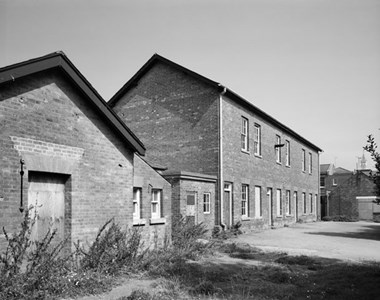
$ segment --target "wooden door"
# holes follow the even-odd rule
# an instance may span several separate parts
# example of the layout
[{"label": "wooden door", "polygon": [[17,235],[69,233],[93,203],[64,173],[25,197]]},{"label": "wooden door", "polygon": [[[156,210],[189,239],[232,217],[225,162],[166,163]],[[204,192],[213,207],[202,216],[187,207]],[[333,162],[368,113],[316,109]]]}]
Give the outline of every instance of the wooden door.
[{"label": "wooden door", "polygon": [[64,240],[64,220],[65,216],[64,207],[64,191],[65,177],[58,174],[35,172],[29,172],[28,206],[33,205],[34,208],[31,212],[31,217],[36,219],[32,231],[31,240],[40,240],[44,238],[49,229],[56,230],[56,234],[53,243],[54,244]]}]

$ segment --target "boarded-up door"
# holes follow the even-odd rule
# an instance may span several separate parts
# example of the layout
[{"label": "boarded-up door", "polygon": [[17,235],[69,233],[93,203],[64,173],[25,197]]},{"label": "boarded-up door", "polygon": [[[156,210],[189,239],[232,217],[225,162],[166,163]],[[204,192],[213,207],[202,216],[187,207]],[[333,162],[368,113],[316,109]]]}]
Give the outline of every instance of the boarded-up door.
[{"label": "boarded-up door", "polygon": [[190,223],[195,224],[196,222],[195,218],[196,214],[196,193],[194,192],[188,192],[186,202],[187,200],[186,207],[186,216]]},{"label": "boarded-up door", "polygon": [[32,230],[32,240],[40,240],[44,238],[49,229],[56,230],[56,234],[53,243],[54,244],[64,240],[64,219],[65,215],[64,210],[64,186],[66,179],[64,176],[57,174],[37,172],[29,172],[28,206],[33,205],[36,209],[31,211],[31,217],[34,218],[36,212],[37,215]]}]

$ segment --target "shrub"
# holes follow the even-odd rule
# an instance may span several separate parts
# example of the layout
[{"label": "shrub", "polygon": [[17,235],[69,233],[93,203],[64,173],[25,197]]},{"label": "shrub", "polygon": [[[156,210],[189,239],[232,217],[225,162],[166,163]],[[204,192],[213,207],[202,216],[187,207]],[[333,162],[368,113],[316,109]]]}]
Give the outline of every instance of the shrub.
[{"label": "shrub", "polygon": [[142,245],[143,247],[141,232],[137,229],[130,229],[122,230],[120,226],[110,219],[100,229],[94,241],[87,250],[78,243],[76,245],[77,250],[76,254],[80,257],[80,267],[85,270],[91,270],[107,274],[116,274],[123,270],[130,270],[140,263],[141,260],[146,252],[142,251]]}]

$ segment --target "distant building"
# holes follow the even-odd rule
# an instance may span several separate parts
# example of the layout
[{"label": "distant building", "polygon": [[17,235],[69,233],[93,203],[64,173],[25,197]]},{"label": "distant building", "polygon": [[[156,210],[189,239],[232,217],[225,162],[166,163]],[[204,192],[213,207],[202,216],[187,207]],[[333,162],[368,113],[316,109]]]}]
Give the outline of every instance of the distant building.
[{"label": "distant building", "polygon": [[320,184],[321,206],[321,217],[339,215],[344,215],[354,219],[367,220],[371,220],[377,217],[377,213],[380,213],[380,206],[373,203],[376,198],[374,190],[375,186],[370,176],[369,177],[370,170],[366,169],[365,159],[364,154],[357,166],[360,168],[353,172],[340,167],[336,168],[333,164],[321,164],[320,169]]},{"label": "distant building", "polygon": [[193,219],[206,220],[208,224],[221,226],[226,229],[241,221],[243,230],[255,229],[294,223],[301,220],[307,222],[317,220],[319,209],[319,155],[321,149],[226,87],[156,54],[112,97],[108,103],[122,120],[138,135],[147,147],[146,158],[150,163],[164,166],[168,168],[163,174],[178,190],[172,194],[174,212]]}]

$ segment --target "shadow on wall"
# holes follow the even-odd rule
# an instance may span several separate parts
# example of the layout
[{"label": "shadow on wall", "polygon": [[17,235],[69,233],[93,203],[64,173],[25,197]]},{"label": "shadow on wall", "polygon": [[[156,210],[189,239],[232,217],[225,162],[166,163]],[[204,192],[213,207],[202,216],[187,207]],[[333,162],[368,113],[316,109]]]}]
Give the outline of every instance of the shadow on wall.
[{"label": "shadow on wall", "polygon": [[373,225],[372,225],[365,226],[366,229],[354,232],[310,232],[307,234],[319,235],[332,236],[349,238],[364,239],[372,240],[376,240],[380,241],[380,224],[379,226]]}]

